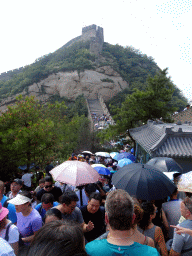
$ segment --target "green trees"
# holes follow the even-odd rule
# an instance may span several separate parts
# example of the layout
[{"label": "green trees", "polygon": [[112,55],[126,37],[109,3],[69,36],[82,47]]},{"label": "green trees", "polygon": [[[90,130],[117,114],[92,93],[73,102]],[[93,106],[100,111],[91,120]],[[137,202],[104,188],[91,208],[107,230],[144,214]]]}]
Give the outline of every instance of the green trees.
[{"label": "green trees", "polygon": [[[0,172],[0,176],[4,175],[9,173],[11,175],[19,165],[27,164],[28,169],[32,162],[41,167],[43,167],[48,163],[56,159],[66,159],[70,153],[74,150],[79,142],[79,136],[81,133],[82,123],[88,122],[86,118],[82,116],[81,117],[77,115],[70,119],[64,114],[66,107],[64,103],[46,104],[41,104],[32,97],[27,97],[24,99],[19,95],[15,106],[9,106],[7,111],[0,116],[0,152],[1,150],[0,159],[1,163]],[[86,136],[86,134],[82,136]]]},{"label": "green trees", "polygon": [[128,129],[133,128],[147,122],[148,118],[149,119],[153,120],[162,118],[165,121],[171,121],[171,114],[177,109],[173,106],[171,106],[172,96],[174,92],[174,86],[170,80],[167,76],[167,69],[159,72],[153,77],[148,77],[146,85],[145,90],[142,91],[138,89],[134,89],[134,91],[132,94],[128,94],[125,100],[122,104],[120,108],[112,109],[115,110],[116,114],[114,117],[116,124],[114,127],[111,127],[111,130],[107,132],[106,136],[117,134],[124,132]]}]

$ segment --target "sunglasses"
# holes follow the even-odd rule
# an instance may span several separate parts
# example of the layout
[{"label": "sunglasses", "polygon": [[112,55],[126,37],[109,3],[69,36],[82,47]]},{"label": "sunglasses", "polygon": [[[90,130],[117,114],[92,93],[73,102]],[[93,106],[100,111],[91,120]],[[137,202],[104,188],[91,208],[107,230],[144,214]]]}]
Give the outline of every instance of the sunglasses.
[{"label": "sunglasses", "polygon": [[53,185],[49,185],[45,186],[45,188],[51,188],[52,186]]}]

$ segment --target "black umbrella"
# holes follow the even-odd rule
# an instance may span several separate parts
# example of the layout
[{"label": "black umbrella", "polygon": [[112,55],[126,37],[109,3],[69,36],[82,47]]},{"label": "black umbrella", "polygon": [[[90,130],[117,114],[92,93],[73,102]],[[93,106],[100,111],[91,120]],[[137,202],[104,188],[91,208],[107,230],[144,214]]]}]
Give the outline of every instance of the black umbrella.
[{"label": "black umbrella", "polygon": [[149,165],[137,163],[133,163],[123,167],[113,175],[112,180],[114,186],[118,189],[122,189],[128,192],[131,196],[134,195],[137,199],[148,200],[158,200],[163,199],[172,194],[176,187],[170,179],[165,175],[161,171],[154,167]]},{"label": "black umbrella", "polygon": [[156,157],[154,158],[153,158],[146,163],[147,165],[151,165],[155,167],[164,172],[172,172],[176,171],[182,173],[183,171],[182,167],[177,163],[174,159],[166,157]]}]

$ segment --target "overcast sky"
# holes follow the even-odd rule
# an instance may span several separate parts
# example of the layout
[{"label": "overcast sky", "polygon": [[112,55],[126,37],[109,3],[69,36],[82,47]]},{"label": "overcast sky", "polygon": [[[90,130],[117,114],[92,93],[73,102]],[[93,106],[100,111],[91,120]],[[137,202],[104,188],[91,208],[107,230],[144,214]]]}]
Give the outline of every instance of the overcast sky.
[{"label": "overcast sky", "polygon": [[192,71],[192,51],[191,47],[192,35],[192,1],[178,0],[112,0],[99,0],[95,1],[89,0],[51,0],[12,0],[6,1],[0,0],[0,34],[1,38],[0,43],[0,73],[23,66],[30,64],[40,57],[56,50],[75,37],[81,35],[82,27],[93,24],[104,27],[104,41],[113,44],[118,44],[122,46],[132,46],[143,53],[153,57],[158,66],[162,69],[169,67],[169,75],[173,81],[188,99],[192,99],[191,93],[192,89],[191,75]]}]

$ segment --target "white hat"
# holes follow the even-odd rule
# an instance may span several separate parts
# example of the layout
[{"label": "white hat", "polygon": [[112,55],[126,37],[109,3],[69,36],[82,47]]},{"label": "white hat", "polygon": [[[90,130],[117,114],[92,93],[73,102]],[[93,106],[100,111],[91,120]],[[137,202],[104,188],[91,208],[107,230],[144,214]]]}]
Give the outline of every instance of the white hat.
[{"label": "white hat", "polygon": [[16,197],[10,200],[9,199],[9,203],[13,204],[14,205],[20,205],[24,204],[28,202],[31,202],[31,199],[27,197],[20,194],[19,193]]}]

